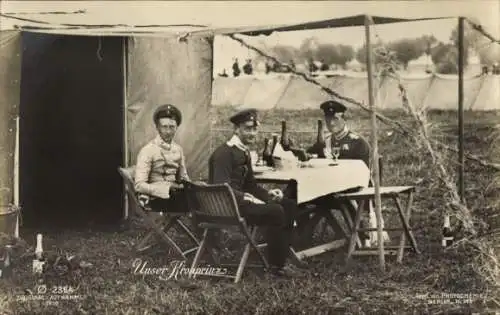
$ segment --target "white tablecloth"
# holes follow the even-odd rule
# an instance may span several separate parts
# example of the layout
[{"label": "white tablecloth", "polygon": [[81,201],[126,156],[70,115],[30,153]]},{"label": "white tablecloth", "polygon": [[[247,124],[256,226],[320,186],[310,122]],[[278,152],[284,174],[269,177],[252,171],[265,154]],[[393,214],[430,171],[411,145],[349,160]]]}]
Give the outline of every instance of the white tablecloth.
[{"label": "white tablecloth", "polygon": [[299,204],[310,201],[316,198],[348,189],[356,187],[367,187],[369,182],[370,172],[368,168],[364,162],[360,160],[338,160],[338,165],[333,166],[329,166],[325,164],[312,168],[300,168],[289,170],[280,170],[263,172],[254,176],[258,179],[277,180],[297,180],[297,201]]}]

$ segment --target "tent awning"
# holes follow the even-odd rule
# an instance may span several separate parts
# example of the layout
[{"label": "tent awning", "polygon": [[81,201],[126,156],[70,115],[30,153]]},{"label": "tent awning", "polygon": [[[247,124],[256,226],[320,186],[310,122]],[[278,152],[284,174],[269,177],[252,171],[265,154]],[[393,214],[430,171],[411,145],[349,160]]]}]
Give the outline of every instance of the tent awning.
[{"label": "tent awning", "polygon": [[[365,19],[367,15],[361,14],[363,15],[358,15],[331,19],[284,26],[264,28],[248,31],[235,29],[234,31],[228,30],[223,31],[226,33],[240,33],[252,36],[264,34],[264,35],[268,35],[272,32],[295,31],[311,30],[318,29],[335,28],[359,26],[363,26],[365,23]],[[418,18],[414,19],[390,17],[374,16],[370,16],[372,19],[374,24],[385,24],[407,22],[423,21],[428,20],[445,19],[454,18],[452,17],[444,17]]]},{"label": "tent awning", "polygon": [[[241,34],[250,36],[269,35],[274,32],[297,31],[358,26],[364,25],[366,14],[300,23],[273,25],[259,25],[231,27],[218,26],[214,27],[198,24],[157,24],[153,25],[137,24],[102,24],[102,19],[97,19],[93,16],[87,16],[83,13],[73,20],[78,22],[67,23],[67,19],[55,18],[51,15],[24,14],[19,16],[0,13],[0,24],[3,30],[8,29],[32,32],[72,35],[103,36],[155,36],[159,37],[180,36],[187,34],[194,36],[209,36],[235,34]],[[374,24],[384,24],[455,18],[451,17],[405,18],[375,16],[371,16]]]}]

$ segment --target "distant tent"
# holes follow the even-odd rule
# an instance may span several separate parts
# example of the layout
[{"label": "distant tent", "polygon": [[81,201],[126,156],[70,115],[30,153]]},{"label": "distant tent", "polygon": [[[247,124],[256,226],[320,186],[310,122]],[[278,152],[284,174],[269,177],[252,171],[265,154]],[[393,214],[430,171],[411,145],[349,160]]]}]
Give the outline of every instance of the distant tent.
[{"label": "distant tent", "polygon": [[[213,106],[254,107],[262,109],[282,108],[287,109],[295,109],[316,108],[319,103],[329,98],[328,94],[319,87],[298,76],[283,74],[256,76],[252,81],[230,78],[215,78],[212,102]],[[422,73],[410,73],[399,76],[407,91],[411,104],[417,108],[424,106],[430,109],[437,109],[456,110],[458,101],[457,75],[442,75]],[[500,110],[499,96],[500,76],[496,75],[484,76],[475,75],[466,77],[464,81],[464,108],[472,110]],[[352,99],[368,104],[368,86],[366,78],[366,72],[341,72],[334,76],[318,76],[313,78],[323,86]],[[375,82],[377,87],[377,106],[382,109],[396,109],[402,107],[401,97],[397,80],[388,77],[380,82]]]},{"label": "distant tent", "polygon": [[426,70],[433,71],[435,66],[430,56],[426,54],[422,54],[421,56],[416,59],[408,61],[408,72],[425,72]]},{"label": "distant tent", "polygon": [[349,70],[353,70],[358,71],[362,69],[363,68],[363,64],[362,64],[355,58],[352,59],[352,60],[347,63],[347,67]]}]

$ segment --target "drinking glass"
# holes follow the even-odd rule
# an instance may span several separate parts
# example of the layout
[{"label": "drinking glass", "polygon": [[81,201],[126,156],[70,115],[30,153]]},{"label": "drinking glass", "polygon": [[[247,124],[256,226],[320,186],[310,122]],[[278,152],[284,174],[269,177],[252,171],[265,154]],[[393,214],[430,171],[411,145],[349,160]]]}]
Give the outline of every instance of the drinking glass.
[{"label": "drinking glass", "polygon": [[332,154],[334,158],[335,162],[339,161],[338,160],[338,158],[340,154],[340,147],[333,147],[332,150]]}]

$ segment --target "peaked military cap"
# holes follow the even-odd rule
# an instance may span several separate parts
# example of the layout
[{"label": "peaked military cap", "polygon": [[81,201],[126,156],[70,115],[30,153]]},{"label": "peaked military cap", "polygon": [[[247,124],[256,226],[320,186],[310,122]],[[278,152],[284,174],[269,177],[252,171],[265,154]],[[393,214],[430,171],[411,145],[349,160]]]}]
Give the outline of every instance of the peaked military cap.
[{"label": "peaked military cap", "polygon": [[238,125],[249,122],[253,123],[253,126],[258,126],[259,122],[257,116],[257,110],[252,108],[253,109],[246,109],[241,111],[230,117],[230,120],[233,124]]},{"label": "peaked military cap", "polygon": [[347,107],[338,101],[331,100],[325,102],[320,105],[320,108],[324,111],[324,115],[327,116],[335,116],[336,113],[344,113],[347,109]]},{"label": "peaked military cap", "polygon": [[165,104],[158,107],[155,111],[153,117],[155,123],[161,118],[169,118],[174,119],[177,123],[178,127],[181,123],[182,119],[182,115],[179,109],[173,105],[169,104]]}]

